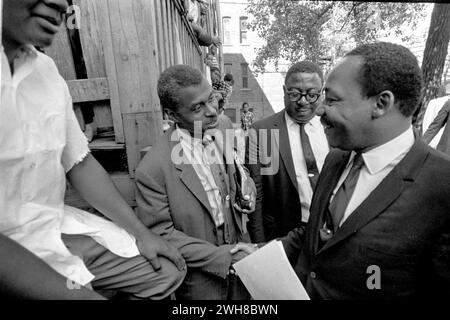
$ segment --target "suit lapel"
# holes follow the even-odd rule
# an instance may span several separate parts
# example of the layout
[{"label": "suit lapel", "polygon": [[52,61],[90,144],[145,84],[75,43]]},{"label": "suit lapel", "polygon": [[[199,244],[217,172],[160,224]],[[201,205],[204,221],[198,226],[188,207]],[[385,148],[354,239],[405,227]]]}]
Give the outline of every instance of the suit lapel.
[{"label": "suit lapel", "polygon": [[320,241],[319,232],[325,221],[326,210],[328,209],[328,205],[333,191],[338,182],[341,175],[347,165],[350,154],[350,152],[341,152],[326,170],[322,171],[320,179],[327,182],[325,183],[320,183],[313,196],[312,204],[313,202],[315,206],[311,208],[311,212],[319,212],[319,214],[310,214],[310,219],[314,219],[308,224],[314,228],[312,231],[315,236],[313,239],[312,247],[314,253],[318,252],[319,244]]},{"label": "suit lapel", "polygon": [[403,178],[395,167],[389,174],[377,187],[355,210],[336,232],[334,236],[330,240],[326,242],[322,249],[318,253],[326,250],[343,240],[378,216],[380,214],[394,201],[399,197],[403,190]]},{"label": "suit lapel", "polygon": [[[212,210],[208,200],[207,195],[196,172],[194,168],[185,157],[184,152],[178,140],[174,139],[169,141],[171,148],[170,147],[171,153],[175,148],[179,148],[183,159],[182,163],[176,163],[175,167],[179,173],[179,177],[180,179],[197,199],[207,210],[213,219]],[[170,138],[175,130],[174,127],[168,135]]]},{"label": "suit lapel", "polygon": [[298,193],[297,177],[296,177],[294,164],[293,163],[291,149],[289,141],[289,137],[286,123],[284,113],[286,112],[284,111],[279,112],[273,124],[276,129],[279,129],[279,140],[275,139],[275,142],[278,143],[279,152],[281,156],[283,162],[290,178]]},{"label": "suit lapel", "polygon": [[235,178],[237,169],[235,164],[233,148],[230,141],[225,140],[229,137],[224,136],[224,140],[216,139],[215,142],[217,147],[223,159],[224,159],[227,178],[226,179],[227,187],[231,201],[231,209],[232,215],[235,221],[235,225],[238,226],[238,230],[241,232],[243,231],[242,226],[242,221],[235,209],[234,211],[233,204],[235,203],[236,193],[236,183]]},{"label": "suit lapel", "polygon": [[[379,215],[399,197],[408,183],[412,183],[422,167],[423,163],[428,155],[428,151],[426,145],[416,136],[416,141],[411,149],[404,158],[383,180],[375,189],[355,210],[342,225],[337,231],[335,235],[329,240],[317,254],[327,250],[347,238],[373,220]],[[329,197],[326,203],[329,204]]]}]

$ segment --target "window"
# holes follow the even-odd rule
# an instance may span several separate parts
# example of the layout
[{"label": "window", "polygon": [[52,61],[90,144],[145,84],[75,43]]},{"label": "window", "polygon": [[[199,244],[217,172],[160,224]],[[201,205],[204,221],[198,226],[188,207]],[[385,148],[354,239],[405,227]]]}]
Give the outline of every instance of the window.
[{"label": "window", "polygon": [[232,64],[230,63],[224,63],[224,68],[225,74],[229,73],[232,74]]},{"label": "window", "polygon": [[231,44],[231,17],[224,17],[222,18],[223,26],[223,44]]},{"label": "window", "polygon": [[240,43],[243,44],[247,44],[247,17],[240,17]]},{"label": "window", "polygon": [[242,88],[248,88],[248,64],[246,63],[241,63],[241,67],[242,81]]}]

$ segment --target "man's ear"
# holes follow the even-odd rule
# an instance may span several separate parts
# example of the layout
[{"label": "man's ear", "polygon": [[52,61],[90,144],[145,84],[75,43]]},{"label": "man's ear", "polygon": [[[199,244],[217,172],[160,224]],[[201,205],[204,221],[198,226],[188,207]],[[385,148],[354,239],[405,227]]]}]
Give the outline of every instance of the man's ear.
[{"label": "man's ear", "polygon": [[167,115],[169,119],[170,120],[176,123],[178,122],[177,119],[178,119],[177,115],[175,111],[171,109],[165,108],[164,111]]},{"label": "man's ear", "polygon": [[380,93],[374,97],[374,108],[372,112],[372,117],[374,118],[378,118],[384,115],[392,109],[395,101],[394,96],[392,92],[388,90],[385,90]]}]

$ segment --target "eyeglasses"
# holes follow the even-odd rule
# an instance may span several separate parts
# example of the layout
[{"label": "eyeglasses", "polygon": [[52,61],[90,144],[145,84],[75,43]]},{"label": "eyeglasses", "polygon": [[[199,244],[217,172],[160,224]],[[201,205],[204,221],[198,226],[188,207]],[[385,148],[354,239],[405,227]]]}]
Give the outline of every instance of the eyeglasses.
[{"label": "eyeglasses", "polygon": [[286,94],[288,95],[291,102],[296,102],[302,99],[302,97],[306,97],[305,98],[308,103],[314,103],[318,100],[321,95],[320,93],[314,93],[308,92],[304,94],[300,92],[296,91],[287,91],[286,89]]}]

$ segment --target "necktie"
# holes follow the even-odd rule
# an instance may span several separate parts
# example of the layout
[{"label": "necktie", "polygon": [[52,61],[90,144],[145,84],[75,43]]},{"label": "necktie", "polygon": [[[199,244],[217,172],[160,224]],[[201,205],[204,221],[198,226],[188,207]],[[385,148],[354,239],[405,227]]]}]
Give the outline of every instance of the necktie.
[{"label": "necktie", "polygon": [[[228,202],[230,198],[228,190],[227,173],[224,171],[226,163],[218,163],[218,158],[209,158],[212,156],[211,152],[207,152],[208,163],[214,180],[221,196],[223,204],[227,208],[229,204]],[[206,134],[202,141],[203,146],[206,147],[210,145],[210,144],[214,142],[215,138]]]},{"label": "necktie", "polygon": [[[205,136],[202,142],[205,149],[211,146],[215,151],[214,153],[210,152],[213,150],[204,150],[207,161],[206,161],[211,173],[209,176],[213,179],[215,184],[218,189],[220,197],[214,201],[218,206],[219,210],[213,210],[214,211],[218,211],[216,218],[215,216],[218,245],[223,243],[228,244],[237,243],[238,238],[235,224],[236,222],[233,217],[233,213],[231,197],[230,195],[231,189],[230,185],[232,177],[227,172],[227,165],[224,154],[219,149],[216,143],[213,142],[217,140],[213,137],[206,135]],[[243,218],[242,222],[244,227],[245,220]]]},{"label": "necktie", "polygon": [[359,176],[360,169],[364,164],[364,160],[361,153],[357,153],[353,160],[353,164],[345,180],[336,193],[329,207],[330,212],[333,224],[334,230],[335,232],[339,227],[339,225],[344,215],[346,209],[353,193]]},{"label": "necktie", "polygon": [[314,190],[317,182],[319,173],[316,162],[310,142],[307,134],[304,128],[305,124],[300,124],[300,134],[301,144],[307,168],[308,175],[312,189]]}]

